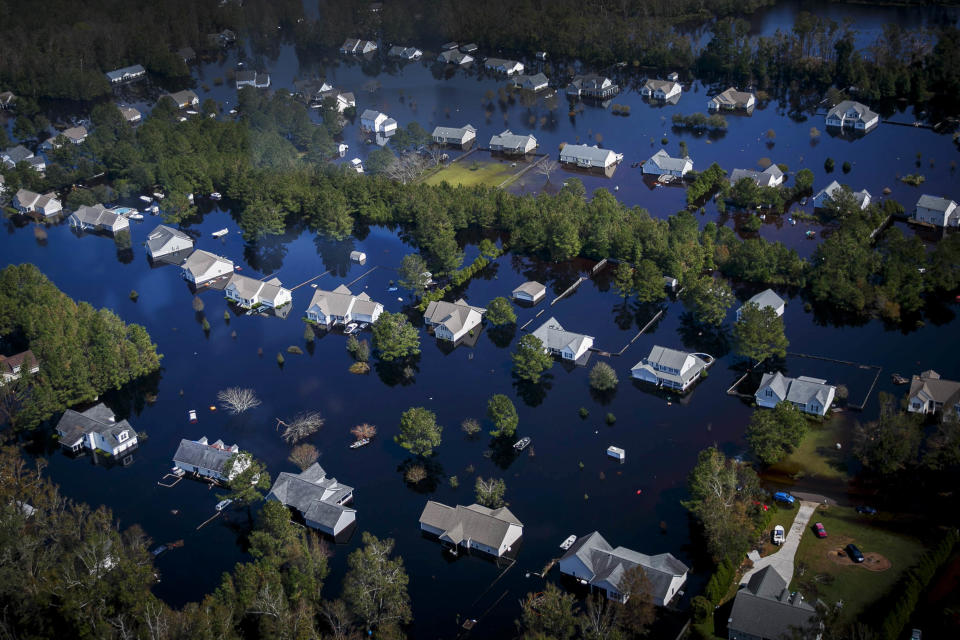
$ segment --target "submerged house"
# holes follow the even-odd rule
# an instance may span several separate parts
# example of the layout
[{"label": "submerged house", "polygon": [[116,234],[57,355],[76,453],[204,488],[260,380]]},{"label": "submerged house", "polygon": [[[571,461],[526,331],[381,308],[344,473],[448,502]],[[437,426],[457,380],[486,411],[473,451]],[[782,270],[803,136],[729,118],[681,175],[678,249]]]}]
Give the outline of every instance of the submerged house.
[{"label": "submerged house", "polygon": [[585,75],[576,75],[566,88],[566,92],[569,97],[583,97],[597,99],[605,99],[616,95],[619,91],[619,86],[610,79],[606,77],[594,74],[589,74]]},{"label": "submerged house", "polygon": [[758,187],[776,187],[782,185],[785,177],[783,171],[776,164],[772,164],[763,171],[759,171],[748,169],[734,169],[730,175],[730,184],[735,185],[741,180],[745,178],[752,180]]},{"label": "submerged house", "polygon": [[781,402],[788,402],[802,412],[814,415],[825,416],[835,398],[836,392],[836,386],[828,385],[824,379],[801,376],[794,378],[787,377],[779,372],[764,374],[759,387],[755,394],[756,401],[759,406],[769,408],[774,408]]},{"label": "submerged house", "polygon": [[648,79],[641,89],[641,96],[663,101],[682,95],[682,87],[678,82],[670,80]]},{"label": "submerged house", "polygon": [[97,231],[103,231],[115,235],[120,231],[129,230],[129,223],[128,219],[112,210],[105,208],[101,203],[91,206],[81,206],[69,216],[70,225],[82,230]]},{"label": "submerged house", "polygon": [[740,91],[731,87],[710,99],[707,106],[710,111],[729,110],[742,110],[749,111],[753,109],[756,103],[756,98],[753,93]]},{"label": "submerged house", "polygon": [[35,374],[39,372],[39,362],[31,350],[29,349],[20,353],[7,356],[0,355],[0,387],[6,383],[20,379],[25,374]]},{"label": "submerged house", "polygon": [[641,568],[649,583],[649,595],[656,606],[664,607],[671,602],[686,582],[689,567],[669,553],[651,556],[622,547],[613,548],[597,531],[578,538],[559,561],[560,573],[589,583],[591,588],[603,590],[608,598],[625,604],[631,595],[624,592],[622,581],[626,572],[637,567]]},{"label": "submerged house", "polygon": [[523,525],[506,507],[491,509],[478,504],[451,507],[438,502],[428,501],[419,519],[421,530],[438,537],[440,541],[454,547],[462,547],[468,550],[478,550],[499,558],[511,550],[513,545],[522,537]]},{"label": "submerged house", "polygon": [[125,82],[132,81],[143,77],[147,74],[145,68],[139,64],[134,65],[108,72],[105,75],[111,84],[119,84]]},{"label": "submerged house", "polygon": [[472,125],[468,124],[460,128],[438,126],[433,130],[432,137],[433,141],[438,144],[445,144],[454,145],[462,147],[476,139],[476,130]]},{"label": "submerged house", "polygon": [[227,274],[233,274],[234,268],[232,261],[204,250],[196,250],[186,259],[181,267],[183,277],[189,282],[198,285]]},{"label": "submerged house", "polygon": [[635,365],[631,370],[632,377],[642,381],[683,392],[693,385],[712,362],[704,358],[705,354],[693,354],[656,345],[651,348],[649,355]]},{"label": "submerged house", "polygon": [[523,73],[524,69],[524,65],[517,61],[490,57],[485,60],[484,65],[486,69],[505,74],[509,76]]},{"label": "submerged house", "polygon": [[960,227],[960,210],[956,201],[925,194],[919,198],[916,204],[913,217],[915,221],[943,227]]},{"label": "submerged house", "polygon": [[452,303],[444,301],[430,301],[424,314],[425,326],[434,328],[434,335],[439,339],[456,342],[468,334],[481,324],[482,317],[486,309],[469,305],[463,298]]},{"label": "submerged house", "polygon": [[850,100],[844,100],[829,110],[825,118],[827,127],[848,128],[865,132],[876,126],[879,122],[879,115],[861,103]]},{"label": "submerged house", "polygon": [[771,289],[766,289],[750,298],[744,305],[737,310],[737,321],[740,321],[744,307],[749,304],[753,304],[762,309],[768,307],[773,309],[779,318],[783,315],[785,308],[785,301]]},{"label": "submerged house", "polygon": [[126,420],[117,421],[114,413],[102,402],[81,413],[70,409],[63,414],[56,427],[56,432],[62,446],[70,451],[77,452],[83,449],[94,451],[102,451],[114,456],[138,446],[138,434]]},{"label": "submerged house", "polygon": [[63,211],[62,205],[53,192],[41,195],[25,189],[19,189],[15,195],[11,204],[18,211],[22,213],[30,213],[34,212],[39,213],[47,217],[55,215]]},{"label": "submerged house", "polygon": [[533,303],[538,302],[546,296],[546,286],[536,281],[528,281],[515,288],[512,292],[512,297],[516,300]]},{"label": "submerged house", "polygon": [[820,628],[815,607],[804,601],[800,592],[790,592],[786,581],[770,565],[753,574],[746,585],[742,586],[736,595],[727,622],[728,640],[777,640],[790,637],[821,638]]},{"label": "submerged house", "polygon": [[385,134],[395,132],[397,128],[397,122],[385,114],[375,110],[369,109],[365,109],[361,115],[361,128],[373,132]]},{"label": "submerged house", "polygon": [[236,75],[236,87],[238,90],[244,87],[248,86],[256,88],[269,88],[271,81],[270,74],[247,69],[239,71]]},{"label": "submerged house", "polygon": [[171,99],[179,110],[191,107],[195,107],[199,105],[199,98],[197,94],[191,90],[184,90],[165,94],[161,97],[167,97]]},{"label": "submerged house", "polygon": [[22,145],[17,145],[0,151],[0,158],[5,166],[12,169],[21,162],[29,162],[35,157],[33,152]]},{"label": "submerged house", "polygon": [[492,136],[489,145],[490,151],[513,155],[522,155],[534,151],[538,145],[537,139],[532,135],[521,135],[512,133],[508,128],[500,134]]},{"label": "submerged house", "polygon": [[421,58],[423,54],[421,50],[415,47],[404,47],[395,45],[388,50],[388,57],[409,60],[417,60]]},{"label": "submerged house", "polygon": [[58,137],[63,136],[68,143],[79,145],[85,141],[89,134],[88,130],[83,126],[77,126],[68,128],[45,140],[41,145],[44,150],[51,150],[60,148],[60,143],[56,142]]},{"label": "submerged house", "polygon": [[338,324],[347,324],[351,322],[361,322],[372,323],[376,321],[383,311],[383,305],[374,301],[364,292],[358,295],[353,295],[345,285],[339,285],[335,290],[329,291],[316,289],[306,312],[307,319],[328,329]]},{"label": "submerged house", "polygon": [[148,256],[152,259],[157,259],[167,255],[187,250],[192,249],[194,245],[193,239],[185,233],[177,229],[164,225],[159,225],[149,233],[145,245]]},{"label": "submerged house", "polygon": [[[225,483],[230,481],[251,465],[251,459],[249,454],[242,453],[236,444],[229,446],[225,445],[222,440],[218,440],[211,445],[205,436],[197,440],[182,439],[173,459],[174,467],[194,476],[211,479]],[[232,465],[228,464],[236,455],[236,459]]]},{"label": "submerged house", "polygon": [[560,356],[563,360],[579,361],[590,349],[594,342],[594,337],[565,330],[555,317],[551,317],[531,334],[542,342],[545,351],[550,354]]},{"label": "submerged house", "polygon": [[133,124],[139,123],[142,119],[142,115],[140,111],[135,108],[129,107],[119,107],[121,114],[126,122]]},{"label": "submerged house", "polygon": [[671,157],[664,149],[660,149],[656,153],[643,163],[642,172],[648,175],[669,175],[677,177],[683,177],[693,169],[693,162],[689,157],[677,158]]},{"label": "submerged house", "polygon": [[536,92],[549,88],[549,81],[546,75],[541,72],[533,75],[518,75],[511,81],[511,85],[520,89]]},{"label": "submerged house", "polygon": [[[832,199],[834,195],[844,188],[841,184],[834,180],[828,186],[821,190],[814,196],[813,201],[815,209],[820,209],[825,207]],[[871,201],[871,196],[867,190],[864,189],[858,192],[851,192],[861,210],[866,209],[869,205]]]},{"label": "submerged house", "polygon": [[337,482],[336,478],[328,478],[325,471],[318,463],[314,462],[311,466],[298,474],[281,471],[265,499],[278,501],[288,507],[296,510],[303,518],[306,525],[335,537],[356,520],[356,510],[347,505],[353,500],[353,488]]},{"label": "submerged house", "polygon": [[907,408],[908,412],[932,415],[941,410],[944,420],[952,415],[960,420],[960,382],[943,379],[937,371],[929,370],[912,377],[910,388],[907,397]]},{"label": "submerged house", "polygon": [[437,62],[444,64],[451,64],[460,66],[465,65],[474,61],[474,57],[468,54],[454,48],[442,51],[437,58]]},{"label": "submerged house", "polygon": [[584,144],[565,144],[561,150],[559,159],[561,163],[570,164],[584,168],[598,168],[605,169],[622,161],[623,155],[608,149],[602,149],[595,145],[591,146]]},{"label": "submerged house", "polygon": [[346,39],[339,51],[344,54],[361,55],[376,51],[378,47],[376,43],[368,40],[352,39]]},{"label": "submerged house", "polygon": [[225,297],[241,307],[248,308],[259,306],[270,308],[278,308],[292,302],[292,294],[290,290],[281,286],[281,281],[275,277],[265,281],[259,280],[238,274],[233,274],[224,290]]}]

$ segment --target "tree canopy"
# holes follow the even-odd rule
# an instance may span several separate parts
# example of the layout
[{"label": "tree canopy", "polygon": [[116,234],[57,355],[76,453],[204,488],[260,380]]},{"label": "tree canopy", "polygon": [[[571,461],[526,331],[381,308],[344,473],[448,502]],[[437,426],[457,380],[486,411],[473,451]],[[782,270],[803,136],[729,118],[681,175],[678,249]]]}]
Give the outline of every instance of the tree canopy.
[{"label": "tree canopy", "polygon": [[768,306],[761,307],[754,303],[749,302],[743,306],[739,320],[734,325],[733,333],[737,354],[759,363],[771,357],[785,358],[789,343],[785,337],[783,320],[772,307]]},{"label": "tree canopy", "polygon": [[516,409],[510,398],[502,394],[495,394],[489,399],[487,407],[487,414],[493,424],[493,429],[489,434],[495,437],[504,437],[508,438],[514,435],[519,422]]},{"label": "tree canopy", "polygon": [[414,355],[420,354],[420,336],[416,327],[412,326],[405,315],[401,313],[392,313],[384,311],[372,326],[373,344],[381,360],[388,362]]},{"label": "tree canopy", "polygon": [[434,413],[422,407],[413,407],[403,413],[400,420],[400,433],[395,439],[401,446],[417,456],[428,456],[432,454],[433,450],[440,445],[443,427],[436,423],[436,417]]}]

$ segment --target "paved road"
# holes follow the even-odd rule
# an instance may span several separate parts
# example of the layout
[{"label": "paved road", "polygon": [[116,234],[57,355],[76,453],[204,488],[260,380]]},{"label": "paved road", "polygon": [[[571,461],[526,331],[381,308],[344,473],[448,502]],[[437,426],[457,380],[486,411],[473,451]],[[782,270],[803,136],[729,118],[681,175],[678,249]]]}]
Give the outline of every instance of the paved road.
[{"label": "paved road", "polygon": [[767,566],[771,566],[789,585],[792,579],[794,571],[794,558],[801,538],[809,523],[811,517],[819,503],[808,501],[801,501],[800,505],[792,525],[786,535],[785,542],[777,552],[762,558],[755,562],[753,568],[744,574],[741,580],[741,584],[748,582],[752,575]]}]

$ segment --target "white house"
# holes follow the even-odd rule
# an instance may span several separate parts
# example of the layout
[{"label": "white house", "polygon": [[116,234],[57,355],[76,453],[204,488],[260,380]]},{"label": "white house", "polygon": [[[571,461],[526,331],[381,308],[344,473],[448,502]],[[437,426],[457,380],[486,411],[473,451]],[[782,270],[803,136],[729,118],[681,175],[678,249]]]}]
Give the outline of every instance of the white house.
[{"label": "white house", "polygon": [[681,85],[677,82],[669,80],[648,79],[641,89],[642,96],[662,101],[681,96],[682,90]]},{"label": "white house", "polygon": [[538,302],[546,296],[546,286],[540,283],[533,281],[528,281],[515,288],[512,292],[512,297],[516,300],[533,303]]},{"label": "white house", "polygon": [[138,64],[107,72],[105,75],[111,84],[118,84],[138,79],[146,75],[146,71],[143,65]]},{"label": "white house", "polygon": [[842,128],[850,127],[858,131],[868,131],[879,123],[879,115],[871,110],[866,106],[856,101],[844,100],[829,110],[826,116],[826,126]]},{"label": "white house", "polygon": [[541,72],[533,75],[516,75],[510,83],[516,88],[536,92],[547,89],[549,85],[549,81],[546,75]]},{"label": "white house", "polygon": [[68,409],[63,415],[57,425],[56,430],[61,446],[68,450],[76,452],[82,449],[93,451],[102,451],[114,456],[137,446],[138,434],[126,420],[117,421],[113,412],[101,402],[83,413]]},{"label": "white house", "polygon": [[378,47],[376,43],[368,40],[351,39],[347,39],[341,47],[340,52],[345,54],[362,55],[370,53],[377,50]]},{"label": "white house", "polygon": [[[835,179],[826,187],[818,192],[813,199],[815,209],[824,208],[832,198],[834,194],[845,187],[841,186]],[[861,191],[852,193],[861,210],[865,209],[869,206],[871,199],[871,194],[865,189]]]},{"label": "white house", "polygon": [[18,380],[25,374],[34,374],[38,373],[40,368],[39,362],[31,350],[29,349],[20,353],[7,356],[0,355],[0,386],[12,381]]},{"label": "white house", "polygon": [[917,201],[913,217],[915,221],[927,223],[943,227],[955,227],[960,226],[960,211],[956,201],[925,194]]},{"label": "white house", "polygon": [[474,61],[474,57],[466,53],[464,53],[454,48],[442,51],[437,57],[437,61],[443,64],[451,64],[461,66],[465,65]]},{"label": "white house", "polygon": [[619,91],[619,86],[609,78],[593,74],[575,76],[566,88],[566,92],[569,97],[584,97],[596,99],[606,99],[616,95]]},{"label": "white house", "polygon": [[749,304],[753,304],[760,308],[771,307],[779,318],[783,315],[785,308],[785,301],[771,289],[766,289],[750,298],[746,303],[737,310],[737,320],[740,321],[744,307]]},{"label": "white house", "polygon": [[531,334],[542,342],[545,351],[552,355],[557,355],[565,360],[578,361],[590,350],[594,342],[594,337],[565,330],[562,326],[554,317],[550,318]]},{"label": "white house", "polygon": [[27,213],[36,212],[48,217],[58,214],[63,211],[61,202],[56,198],[53,192],[42,195],[21,188],[15,195],[12,202],[14,208],[22,213]]},{"label": "white house", "polygon": [[687,173],[693,169],[693,162],[689,157],[677,158],[671,157],[665,150],[660,149],[643,164],[642,171],[644,174],[655,175],[670,175],[678,177],[683,177]]},{"label": "white house", "polygon": [[486,309],[469,305],[462,298],[453,303],[442,301],[430,301],[424,314],[424,321],[426,326],[433,327],[435,336],[439,339],[456,342],[468,334],[480,324]]},{"label": "white house", "polygon": [[70,143],[78,145],[85,141],[89,134],[85,126],[78,126],[76,127],[71,127],[49,138],[41,145],[44,150],[51,150],[61,147],[57,142],[57,137],[62,136]]},{"label": "white house", "polygon": [[159,225],[150,232],[145,243],[147,253],[150,258],[155,259],[171,254],[187,250],[192,249],[194,245],[193,239],[185,233],[181,231],[165,225]]},{"label": "white house", "polygon": [[758,187],[776,187],[781,185],[784,180],[784,174],[776,164],[771,164],[767,169],[760,171],[745,169],[734,169],[730,175],[730,184],[734,185],[742,179],[746,178],[751,179]]},{"label": "white house", "polygon": [[0,151],[0,159],[7,168],[14,168],[19,162],[28,162],[34,158],[34,153],[22,145],[18,145]]},{"label": "white house", "polygon": [[637,567],[641,568],[649,583],[649,595],[656,606],[664,607],[671,602],[686,582],[688,567],[669,553],[650,556],[622,547],[613,548],[597,531],[587,535],[579,537],[560,559],[559,566],[561,574],[585,581],[594,589],[603,590],[608,598],[625,604],[631,595],[624,592],[622,581],[626,572]]},{"label": "white house", "polygon": [[184,90],[165,94],[161,97],[167,97],[171,99],[177,107],[179,109],[183,109],[198,106],[199,104],[199,98],[197,94],[191,90]]},{"label": "white house", "polygon": [[630,371],[633,378],[659,386],[673,389],[684,392],[699,379],[710,363],[706,358],[700,357],[707,354],[694,354],[655,345],[648,356],[636,364]]},{"label": "white house", "polygon": [[786,377],[780,372],[764,374],[759,387],[755,394],[756,403],[761,407],[774,408],[778,403],[786,401],[793,405],[802,412],[814,415],[825,416],[835,398],[836,392],[836,387],[826,384],[825,380],[803,376],[795,378]]},{"label": "white house", "polygon": [[907,408],[909,412],[931,415],[941,410],[943,419],[946,420],[951,414],[960,420],[960,382],[943,379],[936,371],[928,370],[912,377],[911,384],[907,397]]},{"label": "white house", "polygon": [[140,111],[135,108],[129,107],[119,107],[121,114],[126,122],[133,124],[139,123],[142,119],[142,115]]},{"label": "white house", "polygon": [[250,308],[261,305],[268,308],[277,308],[292,302],[292,294],[290,290],[282,287],[279,279],[273,278],[267,281],[259,280],[238,274],[233,274],[224,290],[225,297],[243,308]]},{"label": "white house", "polygon": [[306,525],[332,536],[338,535],[356,520],[356,510],[347,505],[353,500],[353,488],[338,482],[335,478],[328,478],[323,468],[316,462],[305,470],[298,474],[281,471],[265,499],[278,501],[288,507],[296,510],[304,520]]},{"label": "white house", "polygon": [[226,274],[232,274],[234,270],[234,264],[228,259],[203,250],[196,250],[187,258],[181,267],[183,278],[197,286]]},{"label": "white house", "polygon": [[342,114],[347,108],[356,107],[355,95],[351,92],[342,92],[324,83],[324,87],[312,95],[311,108],[318,108],[322,106],[325,100],[329,98],[334,100],[336,110]]},{"label": "white house", "polygon": [[364,251],[355,250],[350,252],[350,260],[358,263],[363,265],[366,261],[367,257]]},{"label": "white house", "polygon": [[508,154],[521,155],[532,152],[538,145],[536,138],[532,135],[522,135],[514,134],[508,129],[497,135],[492,136],[489,145],[490,151]]},{"label": "white house", "polygon": [[396,45],[388,49],[388,57],[397,58],[407,60],[417,60],[421,58],[423,54],[421,50],[415,47],[404,47]]},{"label": "white house", "polygon": [[491,57],[486,59],[484,65],[486,69],[509,75],[523,74],[524,69],[524,65],[517,61]]},{"label": "white house", "polygon": [[584,144],[564,144],[559,157],[561,163],[570,164],[584,168],[600,168],[605,169],[622,161],[623,155],[608,149],[602,149],[595,145],[591,146]]},{"label": "white house", "polygon": [[397,128],[397,121],[376,110],[368,109],[361,114],[361,128],[373,132],[386,134],[387,133],[395,132]]},{"label": "white house", "polygon": [[73,213],[68,218],[71,225],[82,230],[103,231],[116,235],[120,231],[129,230],[129,222],[127,218],[105,207],[101,203],[93,206],[81,206]]},{"label": "white house", "polygon": [[[252,461],[250,454],[241,452],[238,445],[226,446],[222,440],[218,440],[211,445],[205,436],[196,441],[181,439],[179,446],[173,458],[174,467],[187,473],[199,477],[208,478],[225,483],[230,481],[249,467]],[[227,464],[236,456],[235,461],[231,466]]]},{"label": "white house", "polygon": [[306,311],[306,317],[311,321],[326,328],[330,328],[338,324],[347,324],[351,322],[361,322],[372,323],[376,321],[383,311],[383,305],[372,300],[365,292],[354,296],[345,285],[339,285],[335,290],[329,291],[318,289],[316,290]]},{"label": "white house", "polygon": [[476,139],[476,130],[472,125],[468,124],[460,128],[438,126],[433,130],[432,137],[433,141],[438,144],[447,144],[460,146],[462,147]]},{"label": "white house", "polygon": [[505,507],[490,509],[478,504],[452,507],[433,501],[428,501],[419,519],[421,530],[438,537],[442,543],[470,550],[478,550],[500,558],[512,548],[522,536],[523,524]]},{"label": "white house", "polygon": [[271,81],[270,74],[253,70],[246,69],[239,71],[236,75],[236,87],[238,90],[246,86],[257,88],[269,88]]},{"label": "white house", "polygon": [[708,101],[708,110],[712,111],[725,110],[733,110],[738,109],[748,111],[752,110],[757,102],[754,93],[739,91],[731,87],[721,93],[715,96]]}]

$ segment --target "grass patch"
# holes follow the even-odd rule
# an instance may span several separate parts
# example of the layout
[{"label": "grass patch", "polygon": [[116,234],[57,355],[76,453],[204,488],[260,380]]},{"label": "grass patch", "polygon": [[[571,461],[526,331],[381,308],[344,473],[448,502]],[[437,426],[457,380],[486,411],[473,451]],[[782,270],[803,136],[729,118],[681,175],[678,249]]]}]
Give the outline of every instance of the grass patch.
[{"label": "grass patch", "polygon": [[836,449],[836,443],[842,441],[841,427],[842,419],[836,417],[823,423],[809,421],[808,433],[798,447],[785,459],[771,468],[773,472],[794,478],[811,477],[845,481],[849,480],[847,464],[847,451]]},{"label": "grass patch", "polygon": [[[890,530],[874,518],[857,514],[852,507],[830,507],[825,510],[820,506],[810,519],[810,526],[801,539],[795,559],[795,575],[790,589],[799,589],[811,603],[820,597],[829,607],[843,600],[842,620],[852,621],[869,605],[877,601],[895,585],[904,571],[914,565],[923,552],[924,546],[919,540]],[[871,571],[860,565],[839,564],[830,558],[831,551],[850,542],[856,544],[864,554],[879,553],[891,562],[891,568],[884,571]],[[822,522],[829,536],[822,540],[813,535],[812,524]]]},{"label": "grass patch", "polygon": [[434,186],[446,182],[453,186],[468,186],[485,185],[491,187],[498,187],[506,181],[511,180],[524,167],[520,164],[513,168],[509,162],[500,162],[478,161],[468,158],[464,161],[453,163],[426,177],[423,181],[426,184]]},{"label": "grass patch", "polygon": [[775,526],[779,525],[783,526],[785,533],[789,532],[798,509],[785,506],[770,505],[770,510],[772,514],[770,523],[763,532],[763,544],[759,550],[761,557],[769,555],[779,550],[780,547],[772,543],[772,532]]}]

